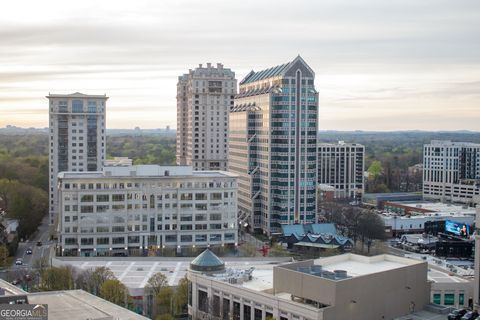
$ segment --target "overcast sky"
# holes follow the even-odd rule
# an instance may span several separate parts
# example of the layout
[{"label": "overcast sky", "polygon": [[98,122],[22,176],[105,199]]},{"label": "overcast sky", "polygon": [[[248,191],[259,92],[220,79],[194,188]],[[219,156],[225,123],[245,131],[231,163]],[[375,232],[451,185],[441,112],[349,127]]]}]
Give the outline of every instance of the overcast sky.
[{"label": "overcast sky", "polygon": [[47,94],[79,92],[91,94],[107,94],[107,128],[151,128],[176,127],[176,84],[178,76],[201,63],[222,63],[233,70],[240,81],[251,69],[259,70],[290,61],[299,53],[316,72],[316,87],[320,94],[319,128],[323,130],[480,130],[480,1],[443,0],[350,0],[228,1],[222,0],[174,1],[104,1],[27,1],[3,1],[0,10],[0,127],[7,125],[48,127]]}]

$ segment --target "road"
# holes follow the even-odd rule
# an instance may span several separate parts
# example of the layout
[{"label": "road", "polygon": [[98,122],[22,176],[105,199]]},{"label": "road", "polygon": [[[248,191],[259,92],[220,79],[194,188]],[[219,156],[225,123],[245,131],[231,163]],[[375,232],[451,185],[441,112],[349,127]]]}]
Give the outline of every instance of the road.
[{"label": "road", "polygon": [[[47,257],[49,262],[51,257],[51,248],[55,245],[54,241],[49,240],[50,235],[50,231],[52,227],[48,223],[48,215],[42,220],[42,224],[38,228],[37,232],[29,239],[23,242],[19,242],[19,245],[15,257],[16,259],[20,258],[23,260],[24,266],[16,266],[14,260],[12,268],[31,268],[34,262],[39,259],[43,257]],[[26,251],[29,247],[32,251],[32,254],[26,254]],[[38,241],[42,242],[42,246],[37,246]]]}]

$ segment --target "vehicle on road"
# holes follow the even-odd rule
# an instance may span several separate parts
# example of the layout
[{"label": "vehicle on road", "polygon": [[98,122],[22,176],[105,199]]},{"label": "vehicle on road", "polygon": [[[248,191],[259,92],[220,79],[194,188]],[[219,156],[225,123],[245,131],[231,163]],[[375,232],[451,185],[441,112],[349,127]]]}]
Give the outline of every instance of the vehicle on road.
[{"label": "vehicle on road", "polygon": [[461,319],[462,320],[473,320],[477,318],[478,317],[478,313],[475,311],[470,311],[466,313]]},{"label": "vehicle on road", "polygon": [[26,253],[27,255],[31,255],[32,254],[32,250],[33,249],[30,248],[26,249]]},{"label": "vehicle on road", "polygon": [[36,245],[38,246],[42,246],[43,245],[41,241],[37,241]]},{"label": "vehicle on road", "polygon": [[18,259],[15,261],[15,265],[23,265],[23,260],[22,259]]},{"label": "vehicle on road", "polygon": [[464,316],[467,311],[466,309],[456,309],[458,310],[454,310],[450,313],[448,315],[447,319],[450,320],[459,320]]},{"label": "vehicle on road", "polygon": [[16,279],[11,282],[13,285],[18,285],[21,281],[18,279]]}]

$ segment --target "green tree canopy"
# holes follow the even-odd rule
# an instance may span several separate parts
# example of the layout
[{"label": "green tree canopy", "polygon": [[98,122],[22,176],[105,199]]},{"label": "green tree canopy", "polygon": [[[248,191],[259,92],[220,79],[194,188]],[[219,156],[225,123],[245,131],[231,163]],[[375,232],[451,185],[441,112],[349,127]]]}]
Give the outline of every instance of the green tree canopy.
[{"label": "green tree canopy", "polygon": [[66,267],[51,267],[44,270],[41,274],[41,279],[39,287],[41,291],[48,291],[69,290],[73,289],[74,285],[72,268]]},{"label": "green tree canopy", "polygon": [[175,310],[177,314],[185,313],[187,311],[188,301],[188,280],[186,275],[179,281],[178,285],[175,290],[174,297],[175,304],[176,310]]},{"label": "green tree canopy", "polygon": [[128,290],[119,280],[115,279],[109,279],[104,281],[100,288],[100,297],[113,303],[122,306],[126,307],[130,298],[129,293],[128,295]]}]

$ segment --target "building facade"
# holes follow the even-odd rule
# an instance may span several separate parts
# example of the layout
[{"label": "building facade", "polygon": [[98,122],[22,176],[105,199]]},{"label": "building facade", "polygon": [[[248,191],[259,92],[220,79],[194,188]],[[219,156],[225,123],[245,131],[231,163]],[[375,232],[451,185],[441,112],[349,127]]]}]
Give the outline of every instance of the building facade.
[{"label": "building facade", "polygon": [[78,93],[64,95],[58,94],[50,94],[46,96],[49,100],[49,209],[50,223],[53,224],[55,219],[58,215],[57,202],[57,176],[59,172],[69,171],[76,172],[101,170],[105,159],[106,137],[105,120],[107,95],[88,95]]},{"label": "building facade", "polygon": [[179,77],[177,85],[177,138],[176,142],[177,148],[176,153],[177,165],[190,165],[196,170],[226,170],[228,161],[228,147],[229,111],[232,106],[237,86],[234,72],[220,64],[215,67],[208,63],[206,67],[201,66]]},{"label": "building facade", "polygon": [[318,183],[333,186],[335,189],[335,198],[361,198],[364,191],[365,149],[363,145],[351,143],[345,143],[339,140],[338,144],[323,143],[318,145]]},{"label": "building facade", "polygon": [[60,224],[61,231],[60,236],[61,254],[89,256],[108,255],[159,255],[164,248],[176,248],[178,252],[187,247],[234,245],[238,242],[237,227],[237,184],[235,175],[226,172],[214,171],[192,171],[192,167],[162,167],[154,165],[144,165],[128,167],[105,167],[102,172],[64,172],[59,174],[59,186]]},{"label": "building facade", "polygon": [[474,235],[475,240],[474,267],[474,289],[473,287],[474,295],[473,302],[476,308],[480,308],[480,227],[479,229],[480,223],[480,207],[477,207],[476,212],[476,218],[475,222],[476,228]]},{"label": "building facade", "polygon": [[423,183],[423,194],[424,198],[450,202],[475,203],[480,203],[480,144],[462,142],[440,141],[435,140],[424,146]]},{"label": "building facade", "polygon": [[280,232],[282,224],[307,223],[316,221],[317,148],[318,114],[318,93],[315,89],[314,82],[315,74],[299,55],[291,62],[258,72],[251,71],[240,83],[240,88],[230,115],[229,166],[229,170],[239,176],[239,219],[242,224],[269,234]]},{"label": "building facade", "polygon": [[289,320],[371,319],[391,319],[410,314],[412,309],[421,310],[430,300],[430,284],[427,277],[428,263],[390,255],[383,255],[368,257],[348,254],[278,265],[269,270],[252,268],[241,270],[222,270],[222,263],[209,258],[208,263],[199,263],[192,261],[187,275],[190,281],[189,304],[189,315],[194,319],[239,319],[262,320],[270,319]]}]

